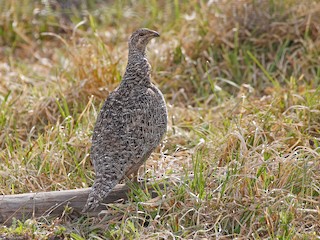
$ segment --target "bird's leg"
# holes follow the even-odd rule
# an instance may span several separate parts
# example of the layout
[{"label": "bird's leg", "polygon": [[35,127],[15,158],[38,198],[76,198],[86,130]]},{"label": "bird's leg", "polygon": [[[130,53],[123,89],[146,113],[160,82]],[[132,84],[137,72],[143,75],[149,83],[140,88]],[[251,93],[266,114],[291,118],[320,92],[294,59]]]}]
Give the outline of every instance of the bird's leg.
[{"label": "bird's leg", "polygon": [[132,182],[138,184],[139,180],[138,182],[138,174],[139,170],[135,170],[137,171],[133,172],[132,177]]},{"label": "bird's leg", "polygon": [[129,183],[127,182],[131,183],[138,184],[138,173],[139,169],[132,171],[128,174],[127,173],[124,177],[125,183]]}]

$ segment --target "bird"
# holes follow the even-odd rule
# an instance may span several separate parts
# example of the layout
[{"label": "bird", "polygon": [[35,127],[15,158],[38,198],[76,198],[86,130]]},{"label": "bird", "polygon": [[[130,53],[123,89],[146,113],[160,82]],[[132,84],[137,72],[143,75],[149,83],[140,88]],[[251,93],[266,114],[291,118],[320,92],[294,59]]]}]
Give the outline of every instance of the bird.
[{"label": "bird", "polygon": [[127,176],[137,172],[139,168],[149,157],[162,140],[167,130],[168,117],[165,99],[161,91],[151,82],[151,67],[146,56],[146,47],[150,40],[154,38],[161,37],[158,32],[145,28],[141,28],[133,32],[128,42],[128,60],[125,72],[119,85],[106,99],[97,118],[92,137],[92,143],[90,157],[93,163],[95,174],[95,179],[87,200],[82,212],[88,212],[96,209],[118,183]]}]

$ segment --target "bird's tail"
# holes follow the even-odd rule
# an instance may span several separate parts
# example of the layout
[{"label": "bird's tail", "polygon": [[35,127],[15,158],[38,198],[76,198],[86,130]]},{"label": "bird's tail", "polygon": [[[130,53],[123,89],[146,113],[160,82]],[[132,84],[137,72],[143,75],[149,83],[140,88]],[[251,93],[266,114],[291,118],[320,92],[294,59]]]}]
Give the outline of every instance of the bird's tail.
[{"label": "bird's tail", "polygon": [[100,204],[103,201],[118,182],[118,179],[114,179],[112,180],[101,177],[102,178],[96,178],[96,179],[93,185],[90,193],[87,200],[86,204],[83,209],[82,212],[87,212],[96,209]]}]

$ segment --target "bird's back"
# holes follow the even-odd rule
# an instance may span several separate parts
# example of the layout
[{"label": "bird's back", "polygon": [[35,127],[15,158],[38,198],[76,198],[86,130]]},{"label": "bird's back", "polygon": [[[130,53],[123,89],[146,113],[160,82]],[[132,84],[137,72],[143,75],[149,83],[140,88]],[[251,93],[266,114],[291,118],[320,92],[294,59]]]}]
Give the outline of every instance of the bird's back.
[{"label": "bird's back", "polygon": [[157,147],[166,131],[167,123],[167,112],[165,102],[161,93],[152,83],[150,86],[136,86],[131,89],[120,87],[110,95],[104,104],[98,117],[94,131],[92,140],[91,157],[93,161],[96,172],[107,166],[104,159],[113,159],[107,167],[111,170],[118,173],[119,178],[131,173],[141,165],[149,156],[153,150]]}]

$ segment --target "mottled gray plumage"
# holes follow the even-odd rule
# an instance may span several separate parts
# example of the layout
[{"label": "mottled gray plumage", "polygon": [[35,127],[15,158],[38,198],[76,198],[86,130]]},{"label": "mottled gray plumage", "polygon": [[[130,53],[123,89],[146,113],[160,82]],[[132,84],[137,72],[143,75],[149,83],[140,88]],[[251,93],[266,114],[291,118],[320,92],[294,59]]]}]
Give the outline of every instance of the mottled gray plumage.
[{"label": "mottled gray plumage", "polygon": [[150,76],[151,69],[146,57],[146,46],[151,39],[160,35],[156,32],[148,29],[139,29],[133,33],[129,40],[129,50],[127,67],[121,83],[118,88],[109,95],[104,104],[97,119],[92,138],[91,158],[93,162],[96,175],[96,178],[83,211],[88,211],[97,207],[121,179],[137,171],[141,165],[145,162],[152,152],[158,145],[166,132],[167,124],[167,111],[164,98],[159,89],[151,83]]}]

